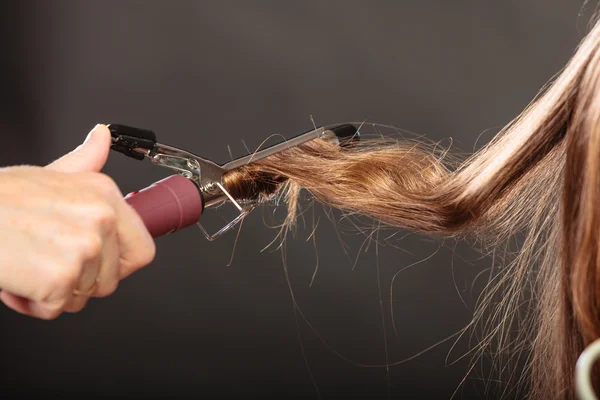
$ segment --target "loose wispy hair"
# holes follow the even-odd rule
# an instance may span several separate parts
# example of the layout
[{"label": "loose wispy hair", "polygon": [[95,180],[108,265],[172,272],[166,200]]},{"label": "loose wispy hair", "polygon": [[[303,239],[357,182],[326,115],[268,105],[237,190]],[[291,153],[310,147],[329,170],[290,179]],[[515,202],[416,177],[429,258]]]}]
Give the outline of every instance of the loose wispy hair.
[{"label": "loose wispy hair", "polygon": [[[597,22],[580,44],[568,64],[539,94],[526,109],[503,129],[483,148],[458,162],[424,142],[384,139],[362,140],[353,147],[344,148],[323,140],[315,140],[229,172],[225,177],[225,185],[235,198],[261,202],[280,196],[288,205],[287,224],[293,224],[297,214],[299,193],[305,189],[318,201],[349,213],[370,216],[385,225],[443,237],[477,237],[492,250],[519,234],[523,239],[519,252],[505,263],[492,280],[475,313],[473,324],[479,323],[485,330],[475,351],[491,350],[499,364],[497,372],[515,377],[512,368],[504,368],[511,362],[525,364],[525,371],[512,383],[526,385],[530,399],[574,399],[573,374],[576,360],[585,347],[600,335],[600,26]],[[594,384],[600,389],[600,378]]]}]

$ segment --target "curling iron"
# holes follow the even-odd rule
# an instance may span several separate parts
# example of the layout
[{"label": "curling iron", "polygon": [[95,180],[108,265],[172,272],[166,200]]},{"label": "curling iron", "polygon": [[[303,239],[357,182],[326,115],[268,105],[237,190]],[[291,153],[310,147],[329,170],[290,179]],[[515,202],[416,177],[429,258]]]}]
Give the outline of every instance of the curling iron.
[{"label": "curling iron", "polygon": [[[346,146],[359,139],[359,133],[355,125],[345,124],[318,128],[246,156],[234,160],[222,165],[179,148],[159,143],[154,131],[117,124],[108,124],[112,139],[111,149],[137,160],[149,159],[153,164],[175,171],[176,173],[141,190],[129,194],[124,198],[139,214],[150,233],[154,238],[174,233],[195,224],[200,228],[206,238],[211,241],[217,238],[232,228],[259,205],[254,203],[241,204],[223,187],[223,175],[227,172],[315,139],[331,140],[342,146]],[[237,209],[238,215],[215,233],[210,233],[200,224],[199,220],[205,209],[223,204],[230,201]]]}]

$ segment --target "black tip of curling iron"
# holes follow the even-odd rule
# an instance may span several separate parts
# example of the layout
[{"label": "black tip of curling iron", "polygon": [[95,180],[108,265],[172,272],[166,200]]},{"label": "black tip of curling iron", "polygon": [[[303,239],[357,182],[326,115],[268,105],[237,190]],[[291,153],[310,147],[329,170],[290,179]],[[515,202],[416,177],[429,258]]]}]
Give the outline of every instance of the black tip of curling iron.
[{"label": "black tip of curling iron", "polygon": [[144,155],[133,150],[139,148],[150,150],[156,145],[156,136],[154,132],[150,130],[137,128],[124,125],[112,123],[108,125],[113,141],[110,149],[117,151],[135,159],[142,160],[144,159]]},{"label": "black tip of curling iron", "polygon": [[351,124],[342,124],[337,126],[329,129],[334,133],[338,139],[341,146],[349,146],[354,142],[359,141],[360,137],[359,131],[357,127]]}]

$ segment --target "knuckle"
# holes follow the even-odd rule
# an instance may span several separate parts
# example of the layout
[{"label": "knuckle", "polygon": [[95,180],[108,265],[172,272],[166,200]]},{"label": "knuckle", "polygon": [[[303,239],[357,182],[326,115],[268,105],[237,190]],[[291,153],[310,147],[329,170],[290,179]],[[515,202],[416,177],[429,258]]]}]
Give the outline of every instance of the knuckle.
[{"label": "knuckle", "polygon": [[119,280],[112,280],[114,281],[107,282],[100,285],[97,290],[94,296],[95,297],[107,297],[115,293],[118,288],[119,284]]},{"label": "knuckle", "polygon": [[117,184],[112,178],[105,174],[101,173],[93,173],[88,181],[95,187],[98,192],[104,196],[111,197],[120,196],[120,191]]},{"label": "knuckle", "polygon": [[87,304],[87,299],[83,299],[76,302],[71,302],[67,304],[64,308],[64,311],[70,313],[75,313],[79,312],[83,310]]},{"label": "knuckle", "polygon": [[[80,260],[85,261],[94,259],[100,256],[103,246],[103,242],[101,238],[98,234],[92,233],[85,233],[78,236],[78,242],[76,247]],[[68,269],[75,270],[75,269],[79,270],[79,266],[75,267],[67,268]]]},{"label": "knuckle", "polygon": [[103,202],[98,202],[90,204],[86,212],[88,221],[92,223],[94,227],[99,229],[103,232],[111,232],[116,229],[117,221],[117,215],[115,209],[108,204]]},{"label": "knuckle", "polygon": [[37,313],[36,313],[38,317],[44,320],[53,320],[57,318],[62,314],[64,305],[60,303],[42,303],[38,308]]},{"label": "knuckle", "polygon": [[55,295],[65,292],[75,285],[79,277],[79,268],[71,264],[67,263],[62,265],[56,265],[49,268],[48,275],[46,283],[43,287],[41,295],[37,297],[41,300],[55,297]]},{"label": "knuckle", "polygon": [[150,241],[149,243],[144,243],[138,250],[134,258],[135,267],[141,268],[151,263],[154,259],[156,255],[156,247],[154,242]]},{"label": "knuckle", "polygon": [[149,264],[155,259],[156,255],[156,246],[154,242],[150,240],[150,243],[146,246],[144,246],[144,254],[142,258],[142,263],[145,265]]}]

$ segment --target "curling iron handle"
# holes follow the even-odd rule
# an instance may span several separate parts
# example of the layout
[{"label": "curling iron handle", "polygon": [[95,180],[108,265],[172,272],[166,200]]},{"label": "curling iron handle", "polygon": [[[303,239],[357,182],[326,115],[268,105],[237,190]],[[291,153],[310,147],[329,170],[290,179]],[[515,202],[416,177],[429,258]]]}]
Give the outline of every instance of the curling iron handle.
[{"label": "curling iron handle", "polygon": [[196,185],[188,179],[180,175],[173,175],[155,183],[144,189],[131,193],[125,197],[126,202],[137,211],[153,238],[170,234],[197,223],[203,211],[203,199]]}]

